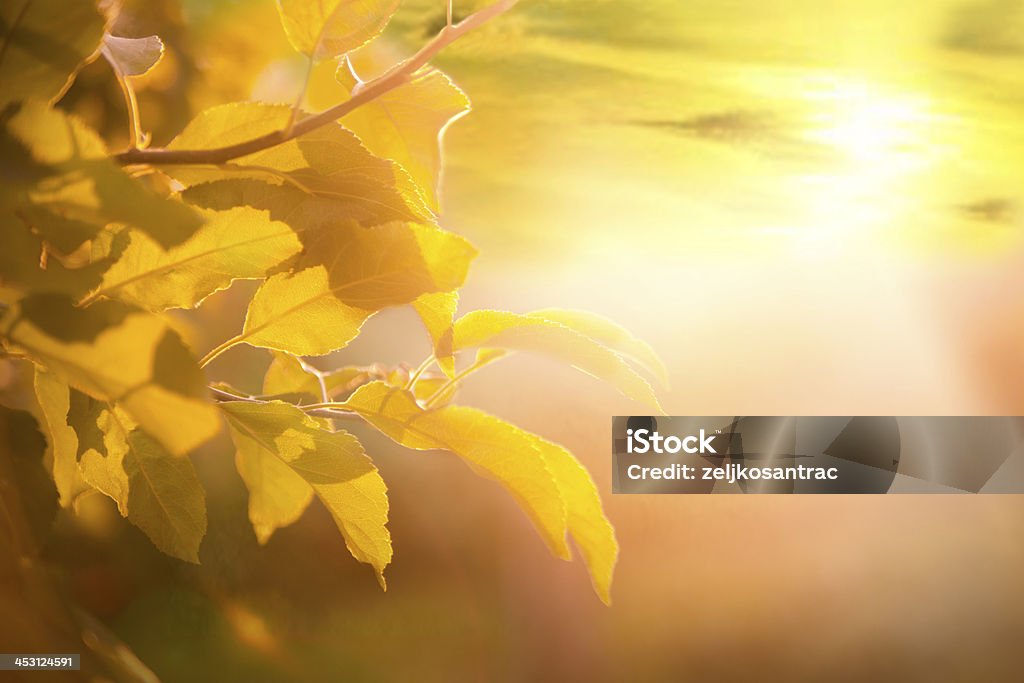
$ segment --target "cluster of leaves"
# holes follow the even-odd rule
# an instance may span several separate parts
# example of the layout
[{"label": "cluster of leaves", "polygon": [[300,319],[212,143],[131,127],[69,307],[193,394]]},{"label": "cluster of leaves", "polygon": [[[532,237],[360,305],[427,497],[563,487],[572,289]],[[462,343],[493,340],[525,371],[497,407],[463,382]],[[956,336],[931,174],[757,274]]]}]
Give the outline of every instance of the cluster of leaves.
[{"label": "cluster of leaves", "polygon": [[[101,491],[165,553],[195,563],[206,528],[205,494],[189,455],[226,425],[235,446],[237,468],[249,490],[249,516],[260,543],[299,518],[315,497],[330,511],[353,557],[372,566],[381,582],[392,556],[386,484],[356,437],[336,426],[338,419],[360,419],[410,450],[448,450],[506,488],[523,507],[554,554],[568,559],[570,535],[582,553],[600,597],[607,601],[618,546],[589,474],[566,449],[476,409],[451,404],[458,384],[469,374],[517,349],[553,355],[659,410],[652,388],[628,360],[663,376],[659,361],[646,345],[604,318],[580,312],[548,310],[524,314],[486,310],[456,316],[457,295],[476,251],[465,239],[437,226],[440,132],[470,108],[466,96],[446,75],[424,64],[432,52],[515,2],[506,0],[445,28],[423,52],[369,82],[360,80],[344,56],[381,33],[398,1],[278,0],[288,41],[311,61],[337,60],[339,80],[352,95],[329,114],[307,115],[297,105],[238,102],[203,111],[164,149],[147,149],[130,80],[156,65],[164,49],[159,39],[110,36],[111,17],[84,0],[20,0],[0,8],[3,43],[0,53],[0,217],[5,237],[0,259],[0,341],[6,356],[31,361],[39,417],[49,439],[48,464],[62,504],[69,507],[84,491]],[[377,311],[397,304],[416,307],[435,351],[415,372],[372,366],[319,371],[303,359],[343,349]],[[83,63],[102,55],[124,90],[132,132],[130,149],[114,155],[82,121],[54,106]],[[240,278],[260,280],[240,332],[198,360],[163,312],[194,307]],[[206,378],[203,367],[240,343],[269,350],[274,357],[258,397]]]}]

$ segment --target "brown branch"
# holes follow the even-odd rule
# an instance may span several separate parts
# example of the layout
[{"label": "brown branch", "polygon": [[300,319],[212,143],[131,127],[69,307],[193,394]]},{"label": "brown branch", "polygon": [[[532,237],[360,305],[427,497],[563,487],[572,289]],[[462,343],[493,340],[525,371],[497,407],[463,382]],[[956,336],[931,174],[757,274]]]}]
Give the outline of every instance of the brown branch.
[{"label": "brown branch", "polygon": [[130,149],[115,155],[114,159],[123,165],[136,164],[220,164],[276,146],[338,120],[352,111],[403,84],[443,49],[462,36],[512,8],[519,0],[500,0],[470,15],[459,23],[445,27],[415,54],[355,90],[350,99],[295,123],[287,130],[275,131],[244,142],[208,149],[189,150],[147,149]]}]

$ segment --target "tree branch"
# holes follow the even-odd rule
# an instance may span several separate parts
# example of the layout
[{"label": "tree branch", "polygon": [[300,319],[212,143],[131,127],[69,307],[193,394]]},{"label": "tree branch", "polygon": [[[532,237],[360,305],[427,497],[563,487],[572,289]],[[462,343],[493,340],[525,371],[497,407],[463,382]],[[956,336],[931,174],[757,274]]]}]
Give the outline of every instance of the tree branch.
[{"label": "tree branch", "polygon": [[512,8],[519,0],[500,0],[470,15],[459,23],[445,27],[415,54],[354,91],[350,99],[295,123],[290,129],[275,131],[244,142],[208,149],[187,150],[147,149],[130,149],[113,156],[121,164],[219,164],[276,146],[338,120],[352,111],[403,84],[443,49],[462,36]]},{"label": "tree branch", "polygon": [[[363,420],[359,414],[349,410],[341,408],[342,404],[334,403],[310,404],[309,405],[291,404],[311,416],[345,420]],[[214,402],[243,402],[261,404],[265,404],[269,402],[254,396],[237,395],[213,386],[208,386]]]}]

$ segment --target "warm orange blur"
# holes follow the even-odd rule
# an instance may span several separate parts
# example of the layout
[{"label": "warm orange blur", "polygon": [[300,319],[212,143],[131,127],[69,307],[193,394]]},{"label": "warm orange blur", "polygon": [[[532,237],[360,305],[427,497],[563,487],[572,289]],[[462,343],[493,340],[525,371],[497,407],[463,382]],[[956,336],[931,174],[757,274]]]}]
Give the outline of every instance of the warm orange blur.
[{"label": "warm orange blur", "polygon": [[[438,62],[469,94],[476,110],[448,131],[444,223],[481,247],[460,307],[523,311],[552,306],[601,312],[650,342],[666,361],[673,383],[662,399],[669,414],[1024,414],[1024,240],[1024,128],[1024,3],[1019,0],[676,2],[525,2],[523,6]],[[396,553],[386,592],[347,553],[328,515],[318,508],[259,548],[246,523],[245,494],[222,439],[196,458],[209,487],[210,528],[197,569],[161,557],[136,530],[96,512],[52,554],[69,573],[69,590],[168,681],[271,680],[313,681],[1020,680],[1019,645],[1024,629],[1024,499],[1020,496],[646,497],[610,495],[610,416],[642,410],[590,378],[543,359],[515,356],[473,376],[460,398],[569,447],[593,473],[623,548],[609,609],[593,595],[582,564],[554,560],[509,496],[446,454],[405,452],[365,429],[359,432],[389,485]],[[180,25],[200,59],[186,66],[170,55],[141,94],[143,117],[153,116],[166,137],[182,124],[158,104],[161,91],[179,93],[192,109],[246,97],[292,101],[303,65],[289,54],[271,1],[206,3],[190,0]],[[430,348],[415,316],[405,309],[377,316],[353,345],[324,363],[419,362]],[[409,52],[444,8],[439,0],[408,0],[382,46],[356,60],[366,74]],[[193,337],[205,349],[237,332],[243,313],[237,291],[212,297]],[[218,362],[217,371],[248,389],[268,359],[262,351],[240,350]],[[315,72],[308,105],[326,107],[338,94],[329,67]],[[140,26],[147,26],[146,3],[134,2]]]}]

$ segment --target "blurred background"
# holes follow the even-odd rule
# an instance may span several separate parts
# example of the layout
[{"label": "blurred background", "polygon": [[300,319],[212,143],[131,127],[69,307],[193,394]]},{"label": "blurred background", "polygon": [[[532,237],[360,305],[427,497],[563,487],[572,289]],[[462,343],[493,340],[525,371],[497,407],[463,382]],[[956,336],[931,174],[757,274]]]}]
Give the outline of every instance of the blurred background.
[{"label": "blurred background", "polygon": [[[618,321],[653,345],[669,367],[673,387],[661,395],[668,414],[843,415],[1024,414],[1024,184],[1024,3],[1020,0],[885,1],[525,0],[518,9],[448,50],[437,61],[470,96],[475,110],[447,131],[443,223],[481,248],[460,306],[521,311],[551,306],[592,310]],[[622,547],[610,609],[593,595],[582,563],[553,560],[511,498],[445,453],[408,453],[367,430],[357,431],[389,484],[396,555],[382,594],[368,569],[352,560],[327,513],[317,506],[260,548],[246,522],[246,495],[223,437],[194,458],[208,487],[210,527],[197,568],[163,557],[98,495],[83,502],[81,517],[62,517],[47,551],[60,585],[166,681],[874,680],[1015,681],[1021,678],[1019,645],[1024,635],[1024,497],[1018,496],[611,496],[610,416],[645,411],[594,380],[540,358],[516,355],[473,376],[460,398],[569,447],[593,473]],[[161,34],[169,48],[162,64],[139,83],[142,120],[165,144],[197,110],[238,98],[291,102],[306,67],[288,48],[272,0],[126,0],[117,34]],[[376,316],[353,345],[319,364],[419,362],[430,350],[426,335],[411,310]],[[354,59],[364,79],[416,49],[444,23],[441,0],[406,0],[382,41]],[[105,132],[114,149],[125,142],[121,96],[102,63],[87,68],[62,103]],[[181,322],[202,352],[240,329],[246,291],[238,285]],[[267,354],[240,348],[211,365],[211,374],[256,392]],[[314,71],[307,107],[322,109],[344,96],[329,64]],[[474,6],[457,0],[457,17]]]}]

